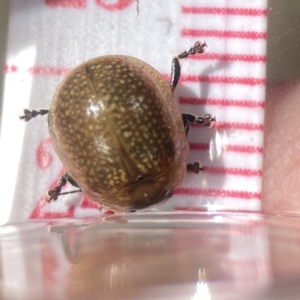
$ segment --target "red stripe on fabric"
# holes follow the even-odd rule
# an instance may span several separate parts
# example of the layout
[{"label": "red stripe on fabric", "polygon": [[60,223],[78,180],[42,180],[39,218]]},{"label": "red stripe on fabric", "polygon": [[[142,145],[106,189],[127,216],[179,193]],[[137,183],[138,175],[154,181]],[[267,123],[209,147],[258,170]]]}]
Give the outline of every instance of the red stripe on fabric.
[{"label": "red stripe on fabric", "polygon": [[5,65],[3,69],[3,72],[6,73],[14,73],[18,72],[18,67],[14,65]]},{"label": "red stripe on fabric", "polygon": [[221,129],[229,129],[242,130],[251,131],[255,130],[262,131],[264,130],[264,125],[262,124],[241,123],[227,122],[216,122],[214,126],[214,128]]},{"label": "red stripe on fabric", "polygon": [[46,67],[32,67],[24,69],[21,68],[15,65],[6,65],[4,68],[4,73],[13,73],[24,72],[29,73],[35,75],[65,75],[69,73],[72,69],[73,68],[66,68]]},{"label": "red stripe on fabric", "polygon": [[239,198],[247,200],[257,199],[261,200],[261,193],[253,192],[239,191],[231,190],[211,189],[188,188],[187,188],[177,188],[179,189],[175,190],[174,194],[178,195],[193,196],[205,196],[220,197],[224,197]]},{"label": "red stripe on fabric", "polygon": [[260,178],[262,175],[262,170],[245,169],[237,168],[231,168],[213,167],[205,167],[205,172],[207,173],[227,175],[233,175],[249,177],[259,176]]},{"label": "red stripe on fabric", "polygon": [[[180,81],[187,82],[205,82],[214,83],[233,84],[237,84],[252,85],[250,86],[265,84],[265,79],[255,78],[231,77],[209,76],[182,75],[180,78]],[[6,65],[4,68],[4,72],[6,73],[29,72],[30,74],[41,75],[65,75],[70,72],[73,68],[65,68],[43,67],[32,67],[23,70],[17,66],[13,65]],[[162,74],[167,80],[170,78],[170,74]]]},{"label": "red stripe on fabric", "polygon": [[267,35],[266,32],[246,31],[229,31],[209,30],[189,29],[183,29],[180,34],[184,37],[209,37],[228,38],[232,38],[249,39],[253,40],[258,39],[266,39]]},{"label": "red stripe on fabric", "polygon": [[44,218],[42,219],[53,218],[65,218],[72,217],[74,216],[75,206],[71,206],[68,210],[69,211],[63,212],[43,212],[38,215],[31,214],[30,219],[37,219]]},{"label": "red stripe on fabric", "polygon": [[[266,62],[266,56],[260,55],[255,55],[233,54],[211,53],[205,53],[201,55],[190,56],[188,59],[195,60],[216,60],[231,61],[256,62]],[[22,71],[28,72],[32,74],[49,75],[65,75],[71,71],[71,68],[64,68],[44,67],[32,67]],[[21,71],[18,66],[12,65],[8,66],[7,64],[4,68],[4,73],[13,73]]]},{"label": "red stripe on fabric", "polygon": [[[218,121],[214,124],[213,128],[218,129],[236,130],[255,131],[263,131],[264,129],[264,125],[262,124],[245,123],[225,122],[218,122]],[[202,129],[207,129],[207,127],[203,126],[193,123],[191,123],[190,126],[195,128]]]},{"label": "red stripe on fabric", "polygon": [[203,53],[205,54],[197,55],[193,55],[188,57],[188,59],[195,60],[214,60],[233,61],[239,61],[252,63],[255,62],[261,62],[265,63],[266,61],[266,56],[264,55],[256,55],[236,54],[231,54],[213,53]]},{"label": "red stripe on fabric", "polygon": [[53,8],[60,7],[75,8],[79,9],[82,8],[86,8],[86,0],[45,0],[45,4],[49,7]]},{"label": "red stripe on fabric", "polygon": [[236,107],[253,108],[260,107],[264,109],[265,105],[264,101],[260,101],[242,100],[221,99],[209,98],[187,98],[181,97],[179,98],[179,102],[180,104],[201,105],[217,105],[230,107],[231,106]]},{"label": "red stripe on fabric", "polygon": [[63,68],[45,67],[32,67],[28,69],[29,73],[39,75],[65,75],[71,71],[73,69],[69,68]]},{"label": "red stripe on fabric", "polygon": [[[249,154],[253,154],[257,153],[262,154],[263,152],[263,148],[261,147],[250,146],[240,145],[228,145],[223,147],[223,152],[233,152]],[[201,143],[190,143],[190,149],[193,150],[207,151],[210,147],[209,144]]]},{"label": "red stripe on fabric", "polygon": [[84,209],[98,209],[96,210],[100,211],[100,205],[94,201],[91,200],[85,196],[84,195],[83,201],[82,199],[81,205],[80,207]]},{"label": "red stripe on fabric", "polygon": [[266,83],[266,79],[264,78],[241,77],[230,77],[224,76],[226,77],[218,76],[207,76],[187,75],[181,75],[180,80],[182,82],[205,82],[209,83],[228,84],[237,84],[254,86],[255,85],[265,85]]},{"label": "red stripe on fabric", "polygon": [[203,14],[230,15],[251,16],[267,16],[267,10],[265,9],[257,9],[237,8],[229,8],[209,7],[189,7],[183,6],[181,9],[182,13],[184,13],[189,14],[187,13],[196,14]]}]

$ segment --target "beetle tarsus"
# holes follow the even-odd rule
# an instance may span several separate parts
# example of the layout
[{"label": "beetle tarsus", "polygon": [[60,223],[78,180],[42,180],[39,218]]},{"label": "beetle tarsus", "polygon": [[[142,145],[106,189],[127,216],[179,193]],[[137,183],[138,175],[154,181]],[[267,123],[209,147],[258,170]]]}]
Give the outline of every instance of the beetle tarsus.
[{"label": "beetle tarsus", "polygon": [[190,48],[190,50],[189,51],[185,51],[179,55],[178,56],[179,59],[187,58],[188,56],[197,54],[201,54],[205,52],[205,47],[207,47],[207,46],[206,42],[197,41],[194,45],[194,47]]},{"label": "beetle tarsus", "polygon": [[191,163],[187,164],[187,169],[194,172],[194,173],[198,174],[200,171],[204,171],[204,167],[203,169],[201,162],[197,161],[199,162],[192,163],[194,164]]},{"label": "beetle tarsus", "polygon": [[59,186],[55,187],[54,189],[50,190],[49,189],[46,193],[47,199],[48,197],[47,201],[49,204],[52,200],[56,201],[58,197],[60,190],[61,187]]},{"label": "beetle tarsus", "polygon": [[48,190],[46,194],[48,198],[47,201],[47,202],[51,202],[52,200],[56,201],[58,197],[58,196],[68,194],[80,192],[82,192],[82,190],[81,189],[65,192],[61,193],[61,188],[68,182],[72,184],[73,186],[78,187],[79,187],[75,180],[72,177],[67,171],[65,174],[63,174],[59,181],[59,184],[54,189]]},{"label": "beetle tarsus", "polygon": [[212,128],[215,123],[216,119],[209,114],[205,114],[205,115],[196,119],[195,123],[202,124],[207,127]]},{"label": "beetle tarsus", "polygon": [[186,114],[182,114],[184,129],[186,133],[186,135],[188,135],[189,129],[189,123],[194,123],[211,128],[215,123],[216,119],[210,114],[206,114],[203,116],[198,117],[198,116],[187,113]]},{"label": "beetle tarsus", "polygon": [[38,115],[44,115],[48,113],[50,111],[47,109],[40,109],[39,111],[33,110],[31,111],[27,109],[24,109],[23,112],[23,114],[19,116],[20,120],[24,120],[26,122],[30,121],[30,120]]},{"label": "beetle tarsus", "polygon": [[212,127],[214,125],[215,121],[215,117],[212,117],[211,114],[206,114],[203,116],[198,117],[198,116],[190,114],[186,114],[189,122],[192,123],[194,123],[208,127]]}]

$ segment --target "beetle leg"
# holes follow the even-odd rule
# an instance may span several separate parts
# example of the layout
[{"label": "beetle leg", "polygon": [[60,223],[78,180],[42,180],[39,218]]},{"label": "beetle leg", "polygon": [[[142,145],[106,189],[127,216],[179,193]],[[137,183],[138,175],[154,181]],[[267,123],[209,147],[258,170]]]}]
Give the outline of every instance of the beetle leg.
[{"label": "beetle leg", "polygon": [[60,179],[59,182],[58,187],[57,185],[54,189],[50,190],[47,191],[48,200],[46,201],[50,202],[53,200],[57,201],[58,196],[72,193],[81,192],[81,189],[75,190],[68,192],[61,193],[61,188],[68,182],[70,182],[73,186],[78,187],[79,187],[75,180],[72,178],[70,174],[66,172]]},{"label": "beetle leg", "polygon": [[189,128],[189,124],[188,115],[186,114],[182,114],[182,116],[184,127],[185,132],[188,137]]},{"label": "beetle leg", "polygon": [[194,123],[202,125],[207,127],[211,127],[214,125],[215,121],[215,117],[213,117],[209,114],[206,114],[203,116],[198,117],[198,116],[187,113],[182,115],[184,126],[184,130],[185,128],[186,133],[188,133],[189,125],[188,127],[187,123]]},{"label": "beetle leg", "polygon": [[180,76],[181,67],[180,66],[179,59],[187,58],[190,55],[194,55],[198,53],[200,54],[205,52],[205,47],[207,47],[206,43],[204,42],[197,41],[193,47],[188,51],[184,51],[184,52],[180,54],[172,60],[171,73],[171,81],[170,86],[173,93],[178,83]]},{"label": "beetle leg", "polygon": [[23,112],[23,114],[19,116],[20,120],[23,120],[27,122],[32,118],[36,117],[38,115],[44,115],[48,113],[50,111],[47,109],[40,109],[39,111],[33,110],[31,111],[27,109],[24,109]]},{"label": "beetle leg", "polygon": [[170,82],[171,91],[174,92],[177,85],[180,77],[180,73],[181,69],[178,57],[176,57],[172,60],[171,73],[171,84]]},{"label": "beetle leg", "polygon": [[202,166],[201,162],[196,162],[192,164],[191,163],[187,164],[187,169],[192,171],[197,174],[200,172],[198,171],[202,171],[205,169]]},{"label": "beetle leg", "polygon": [[63,178],[65,179],[74,186],[79,188],[78,184],[76,182],[68,172],[67,172],[61,177],[65,177]]}]

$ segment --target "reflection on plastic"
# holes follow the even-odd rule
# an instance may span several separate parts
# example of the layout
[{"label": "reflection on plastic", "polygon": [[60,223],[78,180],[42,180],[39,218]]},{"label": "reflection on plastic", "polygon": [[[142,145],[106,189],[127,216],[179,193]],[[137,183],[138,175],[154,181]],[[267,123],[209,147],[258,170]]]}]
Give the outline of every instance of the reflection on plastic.
[{"label": "reflection on plastic", "polygon": [[211,296],[210,292],[209,287],[206,281],[205,270],[206,269],[201,270],[200,268],[199,270],[199,280],[197,283],[197,289],[196,293],[192,296],[192,300],[211,300]]},{"label": "reflection on plastic", "polygon": [[215,159],[219,159],[224,152],[226,152],[226,149],[228,145],[228,140],[227,135],[225,130],[224,130],[222,136],[217,130],[216,132],[214,141],[213,139],[210,140],[209,147],[209,156],[211,161],[214,161]]},{"label": "reflection on plastic", "polygon": [[45,221],[0,227],[1,245],[1,288],[0,299],[7,299],[171,299],[209,300],[216,299],[297,299],[300,289],[298,282],[300,275],[300,224],[299,220],[280,217],[263,217],[259,215],[225,214],[181,213],[123,214],[103,217],[98,219]]}]

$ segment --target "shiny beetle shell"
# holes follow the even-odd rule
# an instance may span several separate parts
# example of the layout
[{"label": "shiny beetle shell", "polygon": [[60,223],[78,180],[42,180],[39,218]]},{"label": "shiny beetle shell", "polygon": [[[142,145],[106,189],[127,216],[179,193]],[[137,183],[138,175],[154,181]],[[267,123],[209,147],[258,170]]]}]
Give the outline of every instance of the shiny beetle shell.
[{"label": "shiny beetle shell", "polygon": [[56,92],[51,104],[48,118],[50,134],[56,152],[69,173],[88,197],[106,207],[120,211],[126,211],[146,208],[169,198],[182,181],[186,171],[186,159],[189,147],[180,112],[169,85],[163,76],[148,64],[138,59],[127,56],[103,56],[88,61],[75,68],[62,82]]}]

